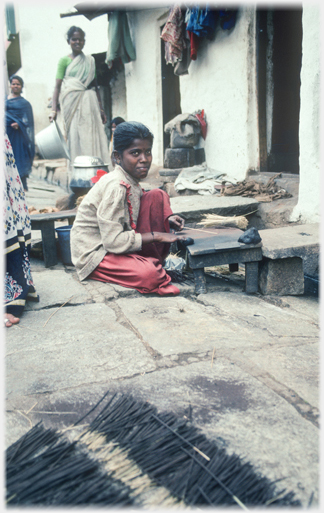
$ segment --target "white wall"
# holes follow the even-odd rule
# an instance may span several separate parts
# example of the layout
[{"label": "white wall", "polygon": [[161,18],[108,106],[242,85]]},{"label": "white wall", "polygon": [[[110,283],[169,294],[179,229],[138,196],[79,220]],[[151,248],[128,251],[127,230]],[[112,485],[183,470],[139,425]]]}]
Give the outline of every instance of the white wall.
[{"label": "white wall", "polygon": [[110,81],[111,93],[111,101],[112,105],[111,120],[115,117],[121,117],[127,121],[127,112],[126,91],[126,87],[125,74],[124,70],[119,72],[116,78],[115,78]]},{"label": "white wall", "polygon": [[[244,7],[241,12],[235,27],[231,32],[220,30],[214,41],[205,41],[199,50],[197,60],[191,62],[188,75],[180,76],[181,107],[183,113],[191,113],[199,109],[205,109],[208,125],[208,132],[205,144],[206,160],[209,167],[216,169],[238,179],[244,179],[249,168],[259,168],[258,134],[256,90],[255,51],[255,10],[251,7]],[[126,65],[127,107],[127,119],[139,120],[146,124],[153,130],[155,138],[153,159],[156,164],[163,165],[162,124],[160,25],[168,19],[162,15],[169,12],[167,8],[147,11],[138,11],[130,15],[131,32],[135,43],[137,57],[135,61]]]},{"label": "white wall", "polygon": [[180,78],[181,94],[181,104],[183,112],[192,112],[199,109],[204,109],[206,114],[208,127],[205,149],[207,165],[211,168],[227,174],[240,180],[244,179],[247,171],[251,167],[255,168],[259,167],[258,156],[258,137],[256,112],[255,69],[255,14],[253,8],[244,8],[240,13],[235,26],[231,31],[218,30],[214,41],[205,41],[202,46],[198,49],[197,60],[190,63],[189,74]]},{"label": "white wall", "polygon": [[313,5],[303,5],[303,14],[302,19],[303,29],[302,52],[301,85],[300,93],[301,97],[299,138],[300,150],[299,162],[300,166],[300,177],[298,202],[291,216],[291,222],[299,219],[304,223],[319,222],[320,218],[320,136],[320,64],[320,8]]},{"label": "white wall", "polygon": [[108,22],[106,14],[90,21],[83,16],[76,16],[64,18],[60,18],[60,13],[65,13],[72,9],[74,4],[50,1],[41,3],[25,0],[25,2],[14,2],[20,37],[22,68],[16,73],[23,77],[25,83],[24,96],[32,104],[35,120],[35,133],[48,126],[48,111],[47,106],[54,89],[57,64],[60,58],[70,53],[70,47],[66,41],[66,31],[73,25],[81,27],[86,32],[86,44],[84,49],[85,53],[97,53],[107,51],[108,43]]},{"label": "white wall", "polygon": [[129,22],[132,39],[135,45],[136,53],[136,60],[125,65],[125,72],[127,92],[127,121],[140,121],[149,127],[154,134],[153,157],[154,164],[163,166],[163,143],[162,100],[161,77],[160,25],[158,18],[166,12],[168,12],[168,7],[163,9],[141,10],[133,12],[129,15]]}]

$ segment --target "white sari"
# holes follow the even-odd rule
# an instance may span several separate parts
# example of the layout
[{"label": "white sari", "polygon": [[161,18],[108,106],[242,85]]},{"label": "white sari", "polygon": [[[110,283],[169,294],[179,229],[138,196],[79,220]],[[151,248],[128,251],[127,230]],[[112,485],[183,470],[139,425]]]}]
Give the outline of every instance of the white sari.
[{"label": "white sari", "polygon": [[72,166],[76,156],[83,155],[99,157],[106,163],[109,162],[108,140],[102,123],[98,101],[95,90],[87,88],[95,76],[95,59],[90,55],[85,55],[82,53],[74,58],[67,68],[62,84],[60,97],[60,101],[64,124],[65,131],[67,138],[71,159]]}]

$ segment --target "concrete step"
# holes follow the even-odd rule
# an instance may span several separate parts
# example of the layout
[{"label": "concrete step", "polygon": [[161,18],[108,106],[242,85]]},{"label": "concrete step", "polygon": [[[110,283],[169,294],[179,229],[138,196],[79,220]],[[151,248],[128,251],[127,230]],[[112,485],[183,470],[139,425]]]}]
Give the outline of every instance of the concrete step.
[{"label": "concrete step", "polygon": [[320,234],[319,229],[319,223],[315,223],[313,224],[307,224],[261,230],[259,232],[263,242],[262,250],[263,256],[272,259],[289,258],[287,257],[303,256],[308,250],[314,250],[317,254],[319,251],[319,238]]},{"label": "concrete step", "polygon": [[317,279],[319,275],[319,223],[298,225],[264,230],[259,231],[262,241],[262,250],[263,260],[259,266],[259,286],[260,290],[263,294],[286,295],[297,295],[309,293],[309,288],[310,278]]},{"label": "concrete step", "polygon": [[187,223],[196,223],[202,220],[203,216],[210,213],[225,216],[236,216],[248,214],[257,210],[259,203],[255,199],[238,196],[233,197],[216,195],[198,195],[183,196],[171,198],[171,207],[174,213],[183,217]]}]

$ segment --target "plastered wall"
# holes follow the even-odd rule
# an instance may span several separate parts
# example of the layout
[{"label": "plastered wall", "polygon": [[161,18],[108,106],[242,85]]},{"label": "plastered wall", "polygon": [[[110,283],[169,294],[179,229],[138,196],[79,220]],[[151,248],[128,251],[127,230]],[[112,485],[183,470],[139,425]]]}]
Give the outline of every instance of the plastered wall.
[{"label": "plastered wall", "polygon": [[320,195],[321,191],[320,168],[320,78],[319,74],[320,68],[320,7],[312,5],[304,5],[302,18],[303,28],[302,53],[301,84],[300,95],[301,95],[299,141],[300,149],[299,163],[300,167],[300,177],[298,203],[291,216],[291,221],[300,220],[304,223],[320,222]]},{"label": "plastered wall", "polygon": [[[241,10],[236,26],[231,32],[219,30],[214,41],[205,41],[199,49],[197,60],[191,62],[188,75],[180,77],[181,108],[183,112],[193,112],[199,109],[205,109],[208,123],[208,133],[205,145],[206,158],[208,166],[238,179],[244,179],[248,168],[258,168],[258,141],[255,78],[255,13],[253,8],[246,7]],[[131,14],[130,19],[131,31],[136,48],[137,57],[135,61],[126,65],[127,107],[127,118],[139,120],[150,126],[156,136],[153,158],[156,164],[163,165],[162,133],[161,70],[160,25],[167,20],[167,9],[146,11],[139,11]]]},{"label": "plastered wall", "polygon": [[127,102],[127,120],[132,121],[140,121],[149,127],[154,134],[153,157],[154,164],[163,166],[163,144],[162,140],[163,130],[162,122],[161,57],[160,23],[159,18],[169,11],[166,7],[162,9],[144,10],[139,10],[131,13],[128,18],[132,37],[136,50],[136,60],[125,65],[125,70]]},{"label": "plastered wall", "polygon": [[258,141],[255,80],[255,14],[253,9],[246,8],[241,10],[236,25],[232,31],[218,30],[214,41],[206,41],[198,50],[197,60],[191,62],[188,75],[180,78],[181,91],[181,103],[183,112],[192,112],[199,109],[204,109],[207,117],[208,131],[205,146],[206,161],[208,166],[241,180],[245,178],[246,172],[250,167],[258,168]]}]

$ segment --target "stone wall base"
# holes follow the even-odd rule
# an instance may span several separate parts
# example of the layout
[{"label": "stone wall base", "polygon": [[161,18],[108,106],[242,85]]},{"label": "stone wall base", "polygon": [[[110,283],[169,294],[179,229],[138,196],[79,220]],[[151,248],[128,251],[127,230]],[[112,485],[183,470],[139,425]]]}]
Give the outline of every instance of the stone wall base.
[{"label": "stone wall base", "polygon": [[264,258],[259,264],[259,289],[262,294],[267,295],[304,295],[304,279],[303,260],[299,257],[289,257],[291,258],[273,259]]},{"label": "stone wall base", "polygon": [[195,150],[192,148],[175,148],[173,149],[169,148],[165,150],[165,156],[164,167],[174,169],[187,167],[191,167],[195,165]]}]

